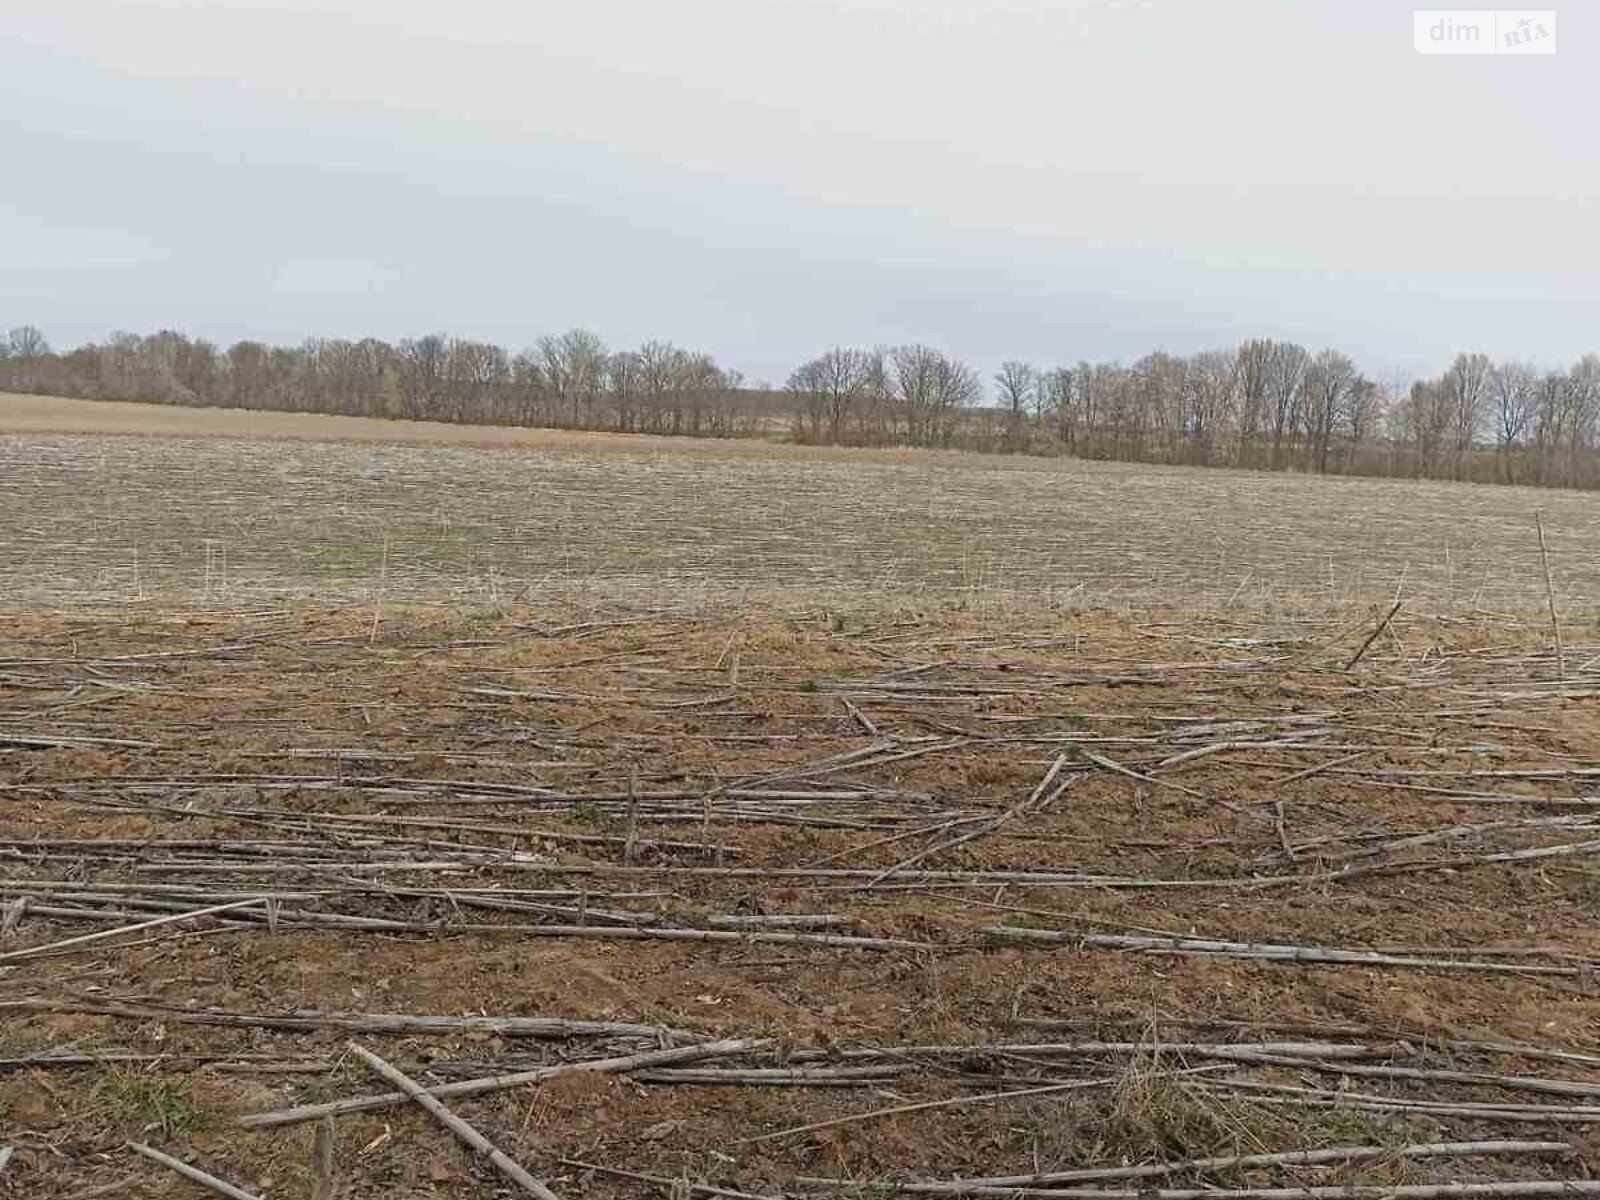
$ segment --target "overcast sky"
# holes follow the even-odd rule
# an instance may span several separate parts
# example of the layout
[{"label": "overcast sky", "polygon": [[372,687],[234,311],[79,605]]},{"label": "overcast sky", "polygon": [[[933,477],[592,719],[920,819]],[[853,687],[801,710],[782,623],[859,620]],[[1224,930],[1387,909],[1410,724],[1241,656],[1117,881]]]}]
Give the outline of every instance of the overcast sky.
[{"label": "overcast sky", "polygon": [[1007,356],[1048,363],[1206,349],[1262,334],[1346,348],[1369,373],[1440,370],[1458,348],[1554,364],[1600,349],[1600,5],[1561,8],[1556,57],[1419,56],[1412,47],[1412,6],[1373,0],[547,0],[7,0],[0,22],[0,326],[34,322],[58,345],[169,326],[221,341],[451,332],[520,347],[542,333],[587,325],[615,345],[669,338],[778,384],[797,361],[835,343],[932,342],[989,371]]}]

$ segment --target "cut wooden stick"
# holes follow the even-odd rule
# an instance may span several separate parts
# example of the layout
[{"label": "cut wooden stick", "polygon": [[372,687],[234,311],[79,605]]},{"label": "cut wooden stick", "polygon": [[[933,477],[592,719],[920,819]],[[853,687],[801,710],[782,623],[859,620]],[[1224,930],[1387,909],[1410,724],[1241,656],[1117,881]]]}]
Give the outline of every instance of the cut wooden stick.
[{"label": "cut wooden stick", "polygon": [[161,1165],[231,1200],[263,1200],[258,1195],[236,1187],[219,1178],[178,1159],[143,1144],[130,1142],[128,1146],[132,1151]]},{"label": "cut wooden stick", "polygon": [[1280,787],[1285,784],[1305,779],[1374,753],[1372,750],[1360,750],[1296,772],[1277,780],[1275,786]]},{"label": "cut wooden stick", "polygon": [[542,1200],[559,1200],[556,1194],[493,1144],[489,1139],[456,1114],[419,1084],[376,1054],[352,1041],[346,1044],[350,1051],[364,1061],[378,1075],[401,1090],[464,1143],[483,1156],[505,1177],[528,1193]]},{"label": "cut wooden stick", "polygon": [[1169,789],[1209,803],[1216,803],[1232,811],[1238,811],[1238,806],[1229,801],[1213,798],[1204,793],[1177,783],[1135,771],[1105,756],[1081,747],[1080,752],[1084,758],[1109,771],[1150,785]]},{"label": "cut wooden stick", "polygon": [[989,926],[982,929],[983,935],[1017,940],[1065,943],[1087,948],[1126,950],[1160,954],[1236,957],[1283,962],[1323,964],[1359,964],[1433,970],[1577,977],[1588,973],[1587,967],[1434,958],[1272,943],[1244,943],[1185,937],[1085,934],[1009,926]]},{"label": "cut wooden stick", "polygon": [[868,735],[874,737],[880,737],[880,732],[877,726],[846,696],[840,697],[854,720],[859,723]]},{"label": "cut wooden stick", "polygon": [[316,1127],[313,1145],[313,1168],[316,1176],[313,1188],[313,1200],[333,1200],[335,1185],[335,1126],[332,1117],[325,1117]]},{"label": "cut wooden stick", "polygon": [[629,771],[628,784],[627,819],[627,830],[623,853],[624,864],[631,865],[636,861],[638,850],[638,818],[639,814],[637,792],[637,764],[632,764]]},{"label": "cut wooden stick", "polygon": [[278,1015],[130,1003],[113,998],[87,1000],[33,997],[0,1001],[0,1012],[11,1010],[95,1015],[196,1025],[300,1031],[334,1029],[352,1033],[411,1034],[476,1033],[505,1037],[559,1040],[583,1037],[627,1037],[671,1040],[678,1043],[699,1041],[704,1036],[676,1029],[629,1022],[600,1022],[551,1017],[481,1016],[327,1012],[319,1010],[300,1010]]},{"label": "cut wooden stick", "polygon": [[1058,1188],[967,1188],[964,1195],[975,1197],[1051,1197],[1057,1200],[1489,1200],[1507,1200],[1600,1194],[1600,1180],[1527,1180],[1427,1185],[1335,1186],[1221,1189],[1207,1188],[1160,1189]]},{"label": "cut wooden stick", "polygon": [[0,962],[4,962],[102,940],[125,934],[194,919],[222,912],[260,905],[264,901],[260,896],[247,899],[167,916],[135,924],[78,936],[61,941],[0,954]]},{"label": "cut wooden stick", "polygon": [[1510,1101],[1477,1102],[1461,1100],[1446,1101],[1411,1099],[1380,1093],[1360,1092],[1347,1087],[1329,1088],[1303,1087],[1230,1077],[1225,1079],[1205,1082],[1201,1089],[1214,1093],[1245,1092],[1251,1095],[1251,1103],[1308,1107],[1349,1107],[1372,1111],[1405,1111],[1460,1116],[1483,1120],[1508,1121],[1600,1123],[1600,1106],[1567,1103],[1551,1104]]},{"label": "cut wooden stick", "polygon": [[[769,1039],[729,1039],[720,1041],[625,1056],[556,1065],[510,1074],[443,1084],[427,1090],[435,1097],[473,1095],[540,1082],[566,1074],[586,1072],[620,1074],[647,1067],[718,1058],[766,1048],[771,1044]],[[409,1098],[404,1092],[389,1092],[248,1115],[238,1118],[236,1123],[243,1127],[258,1128],[285,1126],[355,1112],[386,1108],[405,1103]]]},{"label": "cut wooden stick", "polygon": [[1307,1166],[1357,1163],[1378,1160],[1524,1155],[1563,1155],[1575,1152],[1574,1144],[1554,1141],[1481,1141],[1454,1143],[1428,1143],[1397,1147],[1377,1145],[1336,1147],[1268,1153],[1201,1158],[1137,1166],[1099,1167],[1026,1175],[964,1178],[945,1181],[913,1181],[897,1185],[900,1192],[927,1194],[962,1193],[973,1187],[1030,1187],[1059,1183],[1151,1178],[1182,1173],[1279,1166]]}]

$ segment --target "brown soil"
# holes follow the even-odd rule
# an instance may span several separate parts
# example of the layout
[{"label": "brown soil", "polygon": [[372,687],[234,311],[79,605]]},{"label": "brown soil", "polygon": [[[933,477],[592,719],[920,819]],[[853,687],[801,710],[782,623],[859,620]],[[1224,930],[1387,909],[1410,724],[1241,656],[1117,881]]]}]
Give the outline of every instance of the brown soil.
[{"label": "brown soil", "polygon": [[[968,1055],[892,1058],[906,1073],[861,1087],[731,1086],[575,1074],[451,1104],[562,1196],[665,1196],[673,1179],[773,1195],[812,1175],[874,1184],[1332,1145],[1557,1137],[1576,1157],[1396,1161],[1203,1176],[1218,1185],[1582,1177],[1599,1149],[1589,1124],[1270,1106],[1163,1074],[1212,1062],[1173,1051],[1116,1056],[996,1050],[1006,1042],[1328,1040],[1293,1027],[1360,1025],[1394,1065],[1600,1082],[1598,1066],[1439,1045],[1439,1039],[1495,1040],[1592,1053],[1600,1011],[1587,967],[1600,960],[1599,893],[1584,845],[1599,733],[1596,648],[1568,644],[1564,684],[1537,637],[1482,622],[1398,621],[1349,674],[1341,669],[1365,635],[1274,638],[1197,616],[1128,614],[671,620],[512,610],[504,614],[280,608],[231,615],[132,606],[114,613],[12,614],[0,636],[0,914],[32,897],[17,926],[0,944],[0,1143],[16,1146],[0,1196],[59,1197],[132,1176],[123,1196],[199,1196],[194,1186],[122,1149],[145,1140],[267,1197],[313,1195],[313,1125],[249,1131],[235,1117],[380,1089],[333,1029],[291,1031],[188,1024],[182,1012],[478,1014],[643,1022],[706,1036],[774,1039],[736,1065],[762,1067],[866,1046],[970,1045]],[[333,1196],[430,1197],[488,1195],[501,1181],[419,1110],[401,1106],[337,1121]],[[355,1035],[360,1042],[430,1082],[642,1049],[626,1037],[542,1041],[457,1032]],[[986,934],[993,925],[1094,934],[1162,933],[1500,964],[1499,971],[1158,954]],[[917,942],[915,949],[737,941],[614,941],[459,926],[593,925],[610,909],[636,915],[650,928],[727,929],[721,918],[825,913],[841,920],[821,932]],[[294,893],[284,911],[417,922],[407,930],[324,929],[202,918],[30,958],[6,954],[198,906],[202,894]],[[1342,1075],[1292,1064],[1230,1067],[1219,1076],[1415,1099],[1584,1105],[1587,1099],[1472,1083]],[[962,1097],[968,1102],[750,1142],[744,1139],[905,1104]],[[1117,1085],[980,1104],[983,1095],[1068,1078],[1117,1077]],[[562,891],[520,911],[460,906],[473,889]],[[927,857],[882,879],[760,873],[811,864],[876,873],[927,850]],[[138,1057],[83,1065],[25,1060],[47,1052]],[[1018,809],[1058,760],[1059,796]],[[1485,855],[1576,845],[1562,856],[1485,863]],[[572,1165],[574,1160],[659,1177],[653,1184]],[[628,854],[630,785],[641,807]]]}]

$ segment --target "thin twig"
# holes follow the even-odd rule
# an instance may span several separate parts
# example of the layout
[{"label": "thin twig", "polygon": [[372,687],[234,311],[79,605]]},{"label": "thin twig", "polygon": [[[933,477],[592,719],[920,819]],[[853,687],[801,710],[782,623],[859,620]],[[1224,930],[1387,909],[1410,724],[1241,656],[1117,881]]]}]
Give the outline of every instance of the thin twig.
[{"label": "thin twig", "polygon": [[1566,677],[1563,646],[1561,632],[1555,599],[1553,584],[1542,521],[1542,510],[1535,510],[1536,524],[1545,584],[1548,608],[1555,645],[1558,679],[1564,681]]},{"label": "thin twig", "polygon": [[143,1144],[130,1142],[127,1147],[135,1152],[231,1200],[263,1200],[259,1196],[236,1187],[219,1178],[189,1164]]},{"label": "thin twig", "polygon": [[1346,672],[1350,671],[1365,654],[1372,644],[1389,626],[1394,617],[1399,611],[1403,604],[1403,600],[1396,600],[1386,615],[1374,630],[1370,633],[1361,646],[1346,664],[1344,668]]}]

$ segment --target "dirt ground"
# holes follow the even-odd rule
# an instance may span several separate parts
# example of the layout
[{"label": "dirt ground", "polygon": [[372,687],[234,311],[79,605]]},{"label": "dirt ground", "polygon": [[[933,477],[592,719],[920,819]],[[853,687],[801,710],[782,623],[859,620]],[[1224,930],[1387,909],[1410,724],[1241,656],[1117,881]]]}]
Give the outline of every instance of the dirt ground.
[{"label": "dirt ground", "polygon": [[[446,1102],[560,1196],[915,1194],[934,1182],[1089,1172],[1035,1189],[1364,1185],[1588,1179],[1600,1147],[1595,839],[1600,650],[1570,630],[1559,662],[1537,627],[1352,608],[1337,621],[1276,628],[1183,612],[896,613],[663,617],[646,612],[287,606],[201,611],[148,602],[90,611],[8,614],[0,625],[0,1027],[0,1196],[205,1194],[124,1146],[144,1142],[264,1197],[427,1197],[514,1194],[492,1168],[410,1103],[279,1126],[240,1126],[240,1117],[389,1090],[347,1045],[352,1039],[430,1086],[551,1067],[547,1078]],[[1349,1145],[1371,1148],[1355,1162],[1174,1167],[1128,1178],[1104,1170]],[[459,1021],[470,1016],[600,1022],[554,1030]],[[1430,1145],[1511,1141],[1451,1158]],[[398,1027],[376,1015],[457,1020]],[[167,916],[170,923],[59,945]]]},{"label": "dirt ground", "polygon": [[1517,618],[1543,609],[1547,582],[1534,517],[1542,509],[1553,589],[1567,619],[1594,627],[1600,619],[1600,529],[1587,494],[1403,480],[1372,480],[931,452],[818,449],[749,441],[654,438],[0,396],[0,604],[34,609],[150,601],[190,607],[243,607],[293,601],[387,601],[481,608],[508,604],[605,605],[681,613],[897,610],[908,603],[987,610],[1145,610],[1174,604],[1258,620],[1405,600],[1412,611]]}]

